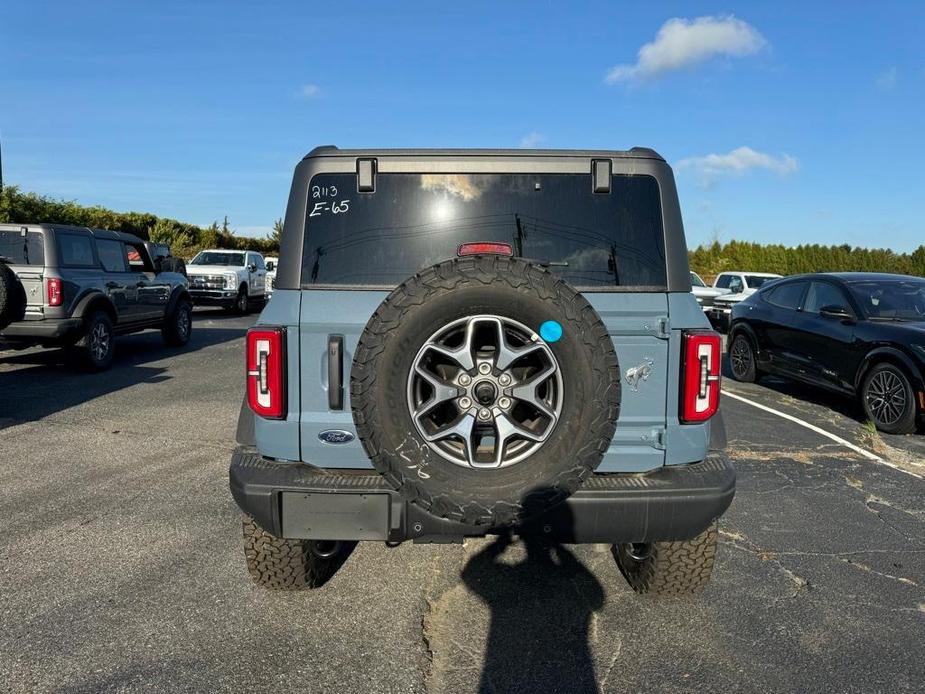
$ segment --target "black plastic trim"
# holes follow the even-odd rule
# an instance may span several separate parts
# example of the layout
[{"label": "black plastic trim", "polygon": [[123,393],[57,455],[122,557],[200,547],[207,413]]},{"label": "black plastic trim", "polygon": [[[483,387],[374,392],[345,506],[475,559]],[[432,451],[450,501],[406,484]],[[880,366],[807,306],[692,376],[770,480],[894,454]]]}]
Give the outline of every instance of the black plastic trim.
[{"label": "black plastic trim", "polygon": [[327,348],[328,370],[328,405],[330,410],[344,410],[344,367],[343,363],[344,351],[344,335],[329,335]]},{"label": "black plastic trim", "polygon": [[[644,474],[595,474],[576,492],[564,502],[517,529],[519,534],[540,534],[563,542],[592,543],[640,542],[689,539],[699,534],[728,508],[735,493],[735,472],[727,456],[714,451],[704,461],[687,465],[665,466]],[[253,447],[239,446],[233,454],[229,474],[231,492],[238,506],[271,533],[281,536],[283,531],[281,493],[286,492],[337,494],[381,494],[389,496],[389,527],[379,529],[387,541],[448,542],[499,532],[495,529],[464,525],[432,516],[404,499],[376,472],[367,470],[330,472],[302,463],[270,460],[261,456]],[[347,513],[344,527],[337,528],[340,539],[351,539],[350,517]],[[300,516],[310,515],[310,509],[301,509]],[[359,528],[354,539],[362,539]],[[364,526],[362,534],[371,530]]]}]

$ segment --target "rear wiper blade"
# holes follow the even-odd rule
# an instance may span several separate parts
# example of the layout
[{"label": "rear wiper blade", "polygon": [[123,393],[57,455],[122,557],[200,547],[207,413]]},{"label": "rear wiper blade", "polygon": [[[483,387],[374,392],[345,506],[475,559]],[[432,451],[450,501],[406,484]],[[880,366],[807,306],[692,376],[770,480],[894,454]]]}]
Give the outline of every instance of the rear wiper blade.
[{"label": "rear wiper blade", "polygon": [[528,261],[538,265],[542,267],[568,267],[569,263],[566,261],[537,260],[537,259],[527,259]]}]

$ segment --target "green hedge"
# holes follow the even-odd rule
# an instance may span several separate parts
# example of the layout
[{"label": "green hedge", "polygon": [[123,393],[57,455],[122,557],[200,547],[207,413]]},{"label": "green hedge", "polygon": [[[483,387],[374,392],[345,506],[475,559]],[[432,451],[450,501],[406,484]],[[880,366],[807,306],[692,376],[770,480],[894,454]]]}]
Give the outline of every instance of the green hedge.
[{"label": "green hedge", "polygon": [[689,254],[691,268],[706,279],[726,270],[738,270],[760,272],[769,272],[785,275],[813,272],[846,271],[889,272],[921,276],[925,276],[925,246],[921,246],[911,253],[898,253],[888,249],[874,249],[855,247],[848,245],[827,246],[812,244],[789,247],[778,244],[763,244],[735,241],[722,244],[718,242],[695,248]]},{"label": "green hedge", "polygon": [[228,224],[227,216],[221,225],[216,222],[206,228],[147,213],[131,212],[117,212],[98,206],[87,207],[72,201],[57,200],[34,193],[23,192],[16,186],[5,186],[0,194],[0,223],[29,223],[48,222],[117,230],[135,234],[141,238],[169,244],[175,256],[190,258],[203,248],[253,249],[266,253],[279,252],[278,235],[261,239],[234,235]]}]

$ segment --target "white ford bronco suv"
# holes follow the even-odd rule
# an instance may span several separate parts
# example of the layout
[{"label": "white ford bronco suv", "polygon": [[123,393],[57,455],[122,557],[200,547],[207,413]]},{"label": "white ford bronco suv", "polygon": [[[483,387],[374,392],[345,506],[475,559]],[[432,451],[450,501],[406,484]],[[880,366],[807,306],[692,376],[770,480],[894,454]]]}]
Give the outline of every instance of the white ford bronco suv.
[{"label": "white ford bronco suv", "polygon": [[678,199],[671,169],[655,151],[354,150],[318,147],[296,166],[284,228],[274,297],[246,337],[246,388],[230,470],[231,493],[243,512],[245,562],[256,583],[273,589],[319,587],[340,567],[357,541],[461,542],[464,538],[513,533],[567,543],[608,543],[624,576],[637,592],[688,593],[702,589],[714,568],[718,520],[733,499],[736,474],[723,452],[725,436],[719,415],[721,344],[693,296]]}]

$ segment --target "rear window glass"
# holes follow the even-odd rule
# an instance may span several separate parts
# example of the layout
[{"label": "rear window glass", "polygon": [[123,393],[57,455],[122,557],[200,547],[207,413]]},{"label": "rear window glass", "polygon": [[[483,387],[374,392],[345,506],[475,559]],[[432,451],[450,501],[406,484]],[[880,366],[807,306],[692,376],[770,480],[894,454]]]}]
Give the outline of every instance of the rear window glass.
[{"label": "rear window glass", "polygon": [[767,301],[775,305],[783,308],[795,310],[799,307],[806,286],[806,282],[793,282],[777,286],[767,291],[766,297]]},{"label": "rear window glass", "polygon": [[108,272],[126,272],[126,257],[124,247],[121,242],[113,240],[97,239],[97,250],[100,261],[104,269]]},{"label": "rear window glass", "polygon": [[85,267],[93,267],[95,263],[93,254],[92,241],[91,237],[81,235],[58,233],[57,236],[62,265]]},{"label": "rear window glass", "polygon": [[0,234],[0,257],[7,259],[11,265],[25,265],[44,266],[44,250],[43,233],[29,230],[23,238],[21,231],[2,230]]},{"label": "rear window glass", "polygon": [[653,177],[616,175],[609,194],[593,194],[590,175],[560,174],[513,174],[491,175],[447,174],[379,174],[375,193],[357,194],[355,174],[325,174],[314,177],[309,190],[302,272],[302,285],[395,286],[425,267],[455,257],[460,244],[472,242],[500,242],[512,245],[515,255],[550,264],[549,268],[575,285],[587,288],[632,287],[643,289],[664,289],[666,284],[664,241],[658,183]]}]

